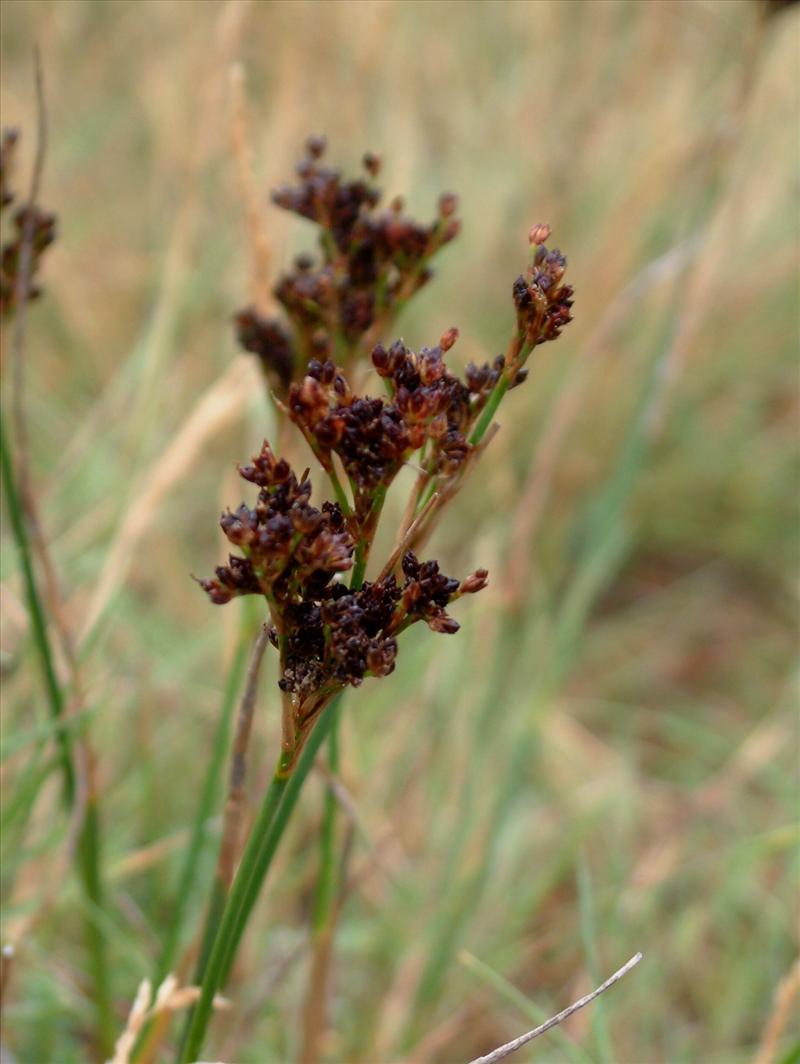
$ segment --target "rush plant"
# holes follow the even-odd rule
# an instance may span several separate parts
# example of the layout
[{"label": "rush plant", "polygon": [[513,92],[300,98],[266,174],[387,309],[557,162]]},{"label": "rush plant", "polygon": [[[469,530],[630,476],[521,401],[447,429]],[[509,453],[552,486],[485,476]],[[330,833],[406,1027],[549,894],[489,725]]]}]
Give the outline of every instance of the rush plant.
[{"label": "rush plant", "polygon": [[[404,630],[421,621],[436,634],[454,634],[460,626],[449,610],[460,597],[483,590],[489,577],[485,568],[459,579],[444,575],[437,560],[420,558],[434,527],[476,465],[495,432],[498,407],[508,391],[524,382],[534,348],[557,337],[571,318],[573,289],[564,282],[566,258],[548,245],[550,227],[538,223],[529,232],[529,264],[512,284],[513,322],[505,353],[483,366],[470,363],[461,377],[445,361],[459,334],[450,328],[434,346],[412,350],[400,338],[389,342],[397,315],[432,276],[431,259],[460,230],[455,196],[441,196],[437,218],[426,226],[406,217],[401,199],[380,210],[379,158],[365,156],[365,177],[350,181],[324,163],[325,140],[311,138],[296,183],[273,193],[274,203],[313,222],[319,230],[319,257],[302,255],[274,289],[286,317],[269,319],[250,306],[235,317],[242,347],[257,355],[278,408],[305,441],[331,486],[331,498],[314,505],[308,469],[300,474],[267,443],[238,473],[258,494],[222,516],[220,525],[234,552],[212,577],[199,581],[212,603],[223,605],[242,595],[263,600],[265,632],[280,661],[281,744],[272,779],[230,885],[216,883],[209,908],[198,977],[202,989],[179,1051],[180,1062],[199,1058],[217,993],[223,988],[271,862],[305,778],[324,739],[330,737],[330,768],[338,765],[337,725],[342,692],[396,669]],[[308,1059],[324,1012],[324,979],[332,932],[334,798],[330,795],[321,848],[322,860],[314,918],[318,949],[309,994],[306,1037]],[[405,465],[418,471],[392,551],[376,563],[371,554],[387,496]],[[383,394],[367,393],[363,379],[382,383]],[[366,579],[370,562],[377,575]]]}]

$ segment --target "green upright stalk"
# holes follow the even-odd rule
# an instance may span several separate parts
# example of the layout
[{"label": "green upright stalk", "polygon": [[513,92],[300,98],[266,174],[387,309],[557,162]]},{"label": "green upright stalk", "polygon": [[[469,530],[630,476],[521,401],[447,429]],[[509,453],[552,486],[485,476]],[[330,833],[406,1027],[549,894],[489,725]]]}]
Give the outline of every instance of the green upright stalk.
[{"label": "green upright stalk", "polygon": [[[99,918],[104,906],[100,853],[100,821],[96,798],[90,786],[77,843],[77,861],[79,876],[89,909],[88,917],[87,940],[91,963],[94,1001],[97,1015],[97,1033],[98,1047],[105,1056],[113,1050],[115,1027],[110,992],[110,984],[104,933]],[[36,585],[25,517],[15,480],[13,464],[2,420],[0,420],[0,452],[5,498],[20,559],[33,636],[38,655],[52,718],[60,725],[64,714],[65,698],[57,677],[43,608]],[[63,778],[63,798],[68,811],[74,807],[76,796],[76,779],[70,734],[67,728],[59,726],[56,733]]]},{"label": "green upright stalk", "polygon": [[91,908],[87,923],[87,941],[90,959],[94,1004],[97,1020],[97,1031],[99,1047],[104,1059],[112,1053],[116,1034],[116,1025],[111,1001],[109,972],[104,930],[100,922],[100,915],[105,907],[104,891],[101,875],[100,840],[100,817],[95,794],[89,794],[87,798],[79,840],[77,855],[85,894]]},{"label": "green upright stalk", "polygon": [[[336,801],[332,786],[328,786],[326,790],[320,845],[320,870],[313,909],[312,926],[315,934],[323,932],[329,924],[336,888],[335,820],[336,816]],[[337,775],[339,766],[339,725],[338,716],[331,726],[328,743],[328,766],[332,775]]]},{"label": "green upright stalk", "polygon": [[470,444],[475,445],[480,442],[491,424],[499,405],[508,389],[510,382],[505,372],[492,391],[469,439]]},{"label": "green upright stalk", "polygon": [[[214,978],[215,953],[224,942],[223,937],[226,933],[223,923],[234,901],[234,896],[242,879],[251,873],[253,842],[258,843],[268,830],[279,807],[287,782],[276,770],[266,794],[243,855],[239,869],[229,892],[215,874],[194,981],[195,985],[205,986],[209,978]],[[191,1034],[195,1027],[196,1014],[202,1005],[202,1000],[188,1013],[179,1050],[179,1059],[185,1059],[182,1055],[187,1047]],[[210,1004],[213,1004],[213,996],[224,981],[224,976],[211,991]]]},{"label": "green upright stalk", "polygon": [[[32,634],[37,651],[51,713],[54,720],[59,721],[64,711],[64,699],[57,677],[43,609],[35,581],[31,551],[22,504],[16,486],[13,465],[3,423],[0,419],[0,459],[2,466],[4,492],[14,537],[20,558],[26,597],[30,614]],[[75,799],[75,777],[70,736],[66,729],[59,727],[56,736],[62,768],[64,800],[67,807],[71,808]]]},{"label": "green upright stalk", "polygon": [[339,695],[325,710],[310,735],[291,774],[287,776],[288,756],[282,754],[257,819],[252,829],[227,901],[202,982],[201,995],[193,1014],[189,1030],[176,1059],[182,1064],[198,1059],[210,1018],[215,994],[223,987],[232,967],[239,944],[276,850],[317,752],[328,734],[338,709]]},{"label": "green upright stalk", "polygon": [[219,719],[212,743],[212,755],[204,783],[180,877],[175,906],[171,914],[157,969],[156,986],[173,969],[189,901],[195,881],[208,823],[219,791],[220,780],[227,749],[231,718],[242,679],[247,658],[248,627],[245,623],[227,678]]}]

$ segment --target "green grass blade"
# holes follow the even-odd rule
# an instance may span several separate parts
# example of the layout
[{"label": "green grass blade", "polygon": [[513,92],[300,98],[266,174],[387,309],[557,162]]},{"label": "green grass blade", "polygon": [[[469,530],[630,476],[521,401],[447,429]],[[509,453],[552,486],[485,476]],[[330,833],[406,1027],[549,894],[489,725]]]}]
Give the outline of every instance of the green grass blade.
[{"label": "green grass blade", "polygon": [[172,970],[181,940],[181,936],[197,875],[198,866],[206,839],[208,823],[220,790],[220,782],[228,745],[231,718],[245,670],[249,640],[249,626],[245,626],[231,663],[224,691],[219,719],[212,743],[212,752],[178,884],[175,905],[173,909],[157,967],[156,986]]},{"label": "green grass blade", "polygon": [[276,774],[265,798],[259,815],[253,827],[231,890],[203,981],[201,997],[194,1011],[190,1028],[177,1059],[185,1064],[198,1058],[209,1022],[215,994],[224,984],[229,974],[243,933],[278,845],[298,798],[304,782],[320,746],[330,732],[339,702],[337,697],[324,713],[309,737],[291,776],[287,779]]},{"label": "green grass blade", "polygon": [[[585,858],[581,855],[577,870],[581,935],[586,956],[591,985],[596,986],[602,981],[597,948],[597,937],[590,874]],[[590,1020],[597,1060],[604,1064],[614,1064],[615,1059],[608,1026],[604,999],[600,997],[594,1002],[590,1015]]]},{"label": "green grass blade", "polygon": [[90,905],[86,928],[90,962],[99,1048],[107,1057],[112,1053],[115,1039],[115,1021],[112,1008],[109,971],[104,930],[99,918],[105,907],[104,891],[101,873],[100,828],[99,813],[94,796],[90,795],[87,799],[78,846],[78,860],[85,893]]},{"label": "green grass blade", "polygon": [[[32,557],[21,500],[17,491],[12,460],[5,431],[4,423],[0,419],[0,459],[5,497],[15,542],[19,553],[34,642],[36,647],[52,717],[58,721],[63,716],[64,708],[63,693],[58,682],[44,612],[38,592],[34,575]],[[57,735],[63,778],[64,800],[69,808],[75,800],[75,776],[70,737],[64,729],[59,728]]]}]

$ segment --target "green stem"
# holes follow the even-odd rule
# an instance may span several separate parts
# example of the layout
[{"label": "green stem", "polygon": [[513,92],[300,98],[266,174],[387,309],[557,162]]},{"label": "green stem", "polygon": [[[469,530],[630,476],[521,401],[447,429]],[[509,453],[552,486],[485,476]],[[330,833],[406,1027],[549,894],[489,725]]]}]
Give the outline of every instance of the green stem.
[{"label": "green stem", "polygon": [[[252,871],[257,846],[269,828],[281,801],[288,780],[276,771],[265,796],[257,820],[254,825],[230,892],[215,873],[194,981],[195,985],[201,985],[205,988],[208,979],[213,977],[220,949],[226,945],[226,930],[223,924],[226,916],[230,924],[231,908],[236,903],[237,889],[241,893],[242,884]],[[184,1052],[195,1024],[196,1015],[203,1005],[202,998],[197,1007],[188,1013],[183,1035],[180,1052]],[[209,1004],[213,1004],[213,997],[222,981],[214,984]]]},{"label": "green stem", "polygon": [[345,516],[350,516],[352,513],[352,508],[331,459],[330,466],[327,470],[329,478],[337,500]]},{"label": "green stem", "polygon": [[381,485],[375,490],[367,517],[364,522],[362,535],[356,544],[354,564],[351,576],[351,589],[356,590],[360,589],[364,581],[368,559],[377,526],[385,501],[387,490],[386,485]]},{"label": "green stem", "polygon": [[100,820],[95,796],[90,794],[87,798],[77,850],[77,854],[84,891],[90,906],[87,924],[87,937],[92,977],[94,1005],[97,1019],[98,1048],[105,1060],[113,1051],[116,1025],[109,990],[110,984],[104,931],[99,918],[104,908],[104,891],[101,877],[100,842]]},{"label": "green stem", "polygon": [[193,891],[210,818],[219,792],[221,775],[227,749],[231,718],[244,673],[251,625],[245,623],[228,675],[225,687],[219,719],[212,743],[212,755],[207,771],[179,881],[176,903],[170,917],[157,969],[155,985],[159,985],[164,978],[173,968],[187,911],[187,907]]},{"label": "green stem", "polygon": [[510,382],[505,372],[496,383],[477,422],[468,442],[474,446],[480,442],[490,426],[493,420],[498,407],[508,389]]},{"label": "green stem", "polygon": [[[57,677],[43,608],[36,585],[24,511],[15,481],[13,464],[3,423],[0,419],[0,458],[6,502],[20,559],[34,642],[37,650],[52,718],[57,723],[56,738],[63,779],[63,798],[68,810],[73,807],[76,796],[76,781],[70,733],[63,725],[65,698]],[[93,994],[97,1015],[97,1046],[105,1057],[113,1051],[115,1026],[110,993],[109,973],[104,932],[99,918],[104,905],[100,852],[100,817],[95,793],[89,790],[77,844],[77,865],[82,888],[89,906],[87,936],[93,980]]]},{"label": "green stem", "polygon": [[178,1055],[181,1064],[198,1059],[212,1011],[214,995],[223,986],[233,964],[240,941],[277,848],[318,750],[329,732],[338,711],[339,695],[322,714],[312,731],[291,774],[287,776],[288,757],[284,753],[279,760],[276,772],[251,833],[229,895],[203,980],[200,999],[194,1011],[190,1028]]},{"label": "green stem", "polygon": [[[335,852],[337,803],[331,783],[326,789],[323,816],[320,837],[320,868],[316,887],[312,919],[312,929],[316,940],[332,931],[334,901],[336,892],[336,856]],[[368,522],[370,527],[357,543],[350,587],[356,591],[363,585],[369,554],[375,531],[386,498],[386,487],[381,487],[376,490],[369,513]],[[331,772],[335,777],[339,768],[339,730],[340,716],[337,711],[331,722],[328,743],[328,764]],[[312,974],[312,995],[314,978]]]},{"label": "green stem", "polygon": [[[491,425],[498,408],[510,385],[510,381],[506,374],[503,374],[496,383],[469,438],[469,442],[473,447],[480,443]],[[416,512],[419,513],[430,500],[437,488],[437,483],[435,477],[430,482],[419,501]]]},{"label": "green stem", "polygon": [[366,570],[367,558],[367,550],[362,539],[356,546],[354,565],[352,572],[351,588],[356,589],[360,588],[363,583]]},{"label": "green stem", "polygon": [[[0,420],[0,456],[5,496],[13,533],[20,559],[34,642],[37,650],[52,717],[58,722],[62,717],[64,710],[64,697],[57,678],[44,612],[35,582],[31,551],[22,504],[16,486],[13,465],[3,422]],[[56,734],[62,768],[64,800],[68,809],[73,805],[75,798],[75,774],[69,733],[60,726]]]},{"label": "green stem", "polygon": [[[68,809],[74,805],[76,794],[76,779],[69,731],[61,725],[65,704],[63,692],[57,678],[44,612],[36,585],[24,511],[15,481],[13,464],[3,424],[0,420],[0,452],[5,496],[15,540],[19,553],[34,642],[37,650],[52,718],[59,723],[56,735],[63,778],[63,798]],[[77,861],[80,880],[89,907],[87,937],[93,981],[93,993],[97,1015],[97,1032],[98,1048],[105,1057],[113,1051],[115,1026],[109,990],[109,976],[103,930],[99,918],[104,902],[100,858],[100,821],[95,795],[90,793],[87,797],[77,845]]]},{"label": "green stem", "polygon": [[[312,921],[312,925],[315,935],[324,932],[329,926],[336,888],[335,834],[336,812],[336,800],[333,789],[330,783],[326,790],[320,845],[320,871],[316,889]],[[328,764],[331,774],[335,777],[339,768],[339,722],[338,718],[332,722],[328,742]]]}]

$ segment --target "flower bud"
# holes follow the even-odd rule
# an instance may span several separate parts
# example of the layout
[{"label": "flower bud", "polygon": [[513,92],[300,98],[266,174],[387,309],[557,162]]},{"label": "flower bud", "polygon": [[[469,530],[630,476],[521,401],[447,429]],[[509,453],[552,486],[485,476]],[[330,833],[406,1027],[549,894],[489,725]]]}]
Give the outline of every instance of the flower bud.
[{"label": "flower bud", "polygon": [[367,152],[363,157],[363,164],[370,176],[374,178],[378,176],[381,168],[382,161],[380,156],[371,152]]},{"label": "flower bud", "polygon": [[479,569],[462,581],[459,590],[461,594],[468,594],[475,593],[485,588],[488,582],[488,571],[484,569]]},{"label": "flower bud", "polygon": [[551,234],[551,229],[549,225],[545,223],[537,223],[530,228],[529,235],[529,240],[532,245],[544,244]]},{"label": "flower bud", "polygon": [[455,327],[451,327],[442,334],[440,341],[440,346],[443,353],[451,349],[455,343],[459,335],[459,330]]}]

